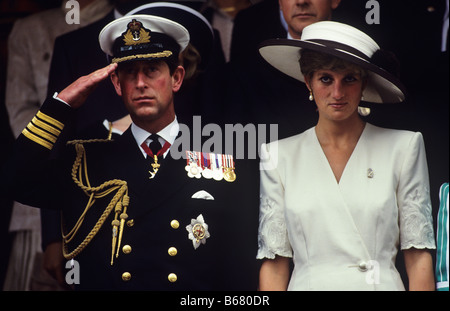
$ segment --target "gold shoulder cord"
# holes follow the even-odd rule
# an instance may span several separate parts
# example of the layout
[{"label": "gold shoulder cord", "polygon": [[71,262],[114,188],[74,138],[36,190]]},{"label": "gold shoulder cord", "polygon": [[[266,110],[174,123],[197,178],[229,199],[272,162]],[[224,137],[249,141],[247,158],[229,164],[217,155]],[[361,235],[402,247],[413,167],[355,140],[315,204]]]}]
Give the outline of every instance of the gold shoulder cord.
[{"label": "gold shoulder cord", "polygon": [[[71,176],[76,185],[78,185],[89,198],[87,205],[73,228],[66,234],[64,228],[62,220],[63,254],[66,259],[71,259],[78,255],[91,241],[98,232],[113,209],[115,212],[115,217],[112,223],[112,242],[111,265],[113,265],[115,250],[117,250],[115,257],[118,258],[125,220],[129,217],[126,213],[129,202],[128,190],[126,181],[116,179],[105,182],[97,187],[92,187],[89,181],[87,169],[86,151],[83,144],[95,142],[108,142],[112,141],[110,137],[112,127],[110,127],[110,131],[108,139],[74,140],[67,143],[75,145],[76,153],[76,158],[72,167]],[[114,192],[116,193],[106,208],[93,228],[85,238],[72,252],[68,253],[68,243],[71,242],[78,232],[88,211],[94,204],[96,199],[104,197]]]}]

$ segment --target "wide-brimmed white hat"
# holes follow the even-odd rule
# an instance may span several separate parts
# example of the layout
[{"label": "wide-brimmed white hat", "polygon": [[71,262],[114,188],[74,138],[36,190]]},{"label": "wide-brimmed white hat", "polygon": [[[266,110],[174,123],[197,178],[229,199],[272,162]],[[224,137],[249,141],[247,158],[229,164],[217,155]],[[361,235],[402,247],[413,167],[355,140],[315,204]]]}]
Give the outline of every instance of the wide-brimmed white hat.
[{"label": "wide-brimmed white hat", "polygon": [[406,93],[405,88],[396,76],[376,64],[374,60],[375,56],[381,51],[379,46],[373,39],[363,32],[351,26],[337,22],[327,21],[322,21],[310,25],[304,28],[300,40],[282,39],[274,39],[263,42],[260,46],[259,51],[262,57],[275,68],[288,75],[305,83],[299,64],[301,49],[308,49],[328,54],[345,60],[360,66],[368,70],[368,82],[366,87],[363,92],[364,101],[375,103],[397,103],[401,102],[405,99]]}]

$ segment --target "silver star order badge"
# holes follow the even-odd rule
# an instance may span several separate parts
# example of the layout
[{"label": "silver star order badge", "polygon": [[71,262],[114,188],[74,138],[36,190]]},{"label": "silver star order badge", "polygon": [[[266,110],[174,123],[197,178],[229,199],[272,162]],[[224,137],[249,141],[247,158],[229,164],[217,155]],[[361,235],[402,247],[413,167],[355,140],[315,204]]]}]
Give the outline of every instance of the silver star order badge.
[{"label": "silver star order badge", "polygon": [[206,239],[210,237],[210,234],[208,230],[208,226],[205,222],[203,217],[201,214],[195,219],[191,219],[191,224],[185,227],[188,232],[188,237],[191,241],[192,239],[194,249],[196,249],[201,245],[199,244],[204,244],[206,243]]}]

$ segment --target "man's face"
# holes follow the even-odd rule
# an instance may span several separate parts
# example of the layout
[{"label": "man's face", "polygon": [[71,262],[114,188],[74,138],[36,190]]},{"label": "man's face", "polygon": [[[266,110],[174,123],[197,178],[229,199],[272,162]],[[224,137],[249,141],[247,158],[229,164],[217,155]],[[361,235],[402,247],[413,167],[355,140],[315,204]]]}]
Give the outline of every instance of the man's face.
[{"label": "man's face", "polygon": [[338,7],[340,0],[279,0],[280,8],[287,23],[290,35],[295,39],[300,39],[303,28],[313,23],[321,21],[329,20],[331,19],[332,11]]},{"label": "man's face", "polygon": [[184,69],[178,66],[173,75],[171,75],[167,64],[163,61],[149,61],[143,60],[123,63],[119,64],[117,71],[111,75],[112,81],[118,95],[122,97],[125,105],[129,112],[133,122],[142,128],[147,128],[146,124],[156,123],[167,124],[173,121],[175,117],[173,102],[173,94],[179,90],[184,76]]}]

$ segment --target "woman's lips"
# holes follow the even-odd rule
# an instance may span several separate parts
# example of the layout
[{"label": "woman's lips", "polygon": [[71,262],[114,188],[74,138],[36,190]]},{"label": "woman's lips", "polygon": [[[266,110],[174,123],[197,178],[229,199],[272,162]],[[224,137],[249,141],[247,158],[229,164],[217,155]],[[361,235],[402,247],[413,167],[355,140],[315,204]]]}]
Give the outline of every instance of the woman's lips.
[{"label": "woman's lips", "polygon": [[330,106],[337,109],[343,108],[346,104],[347,103],[332,103],[334,104],[329,104],[329,106]]}]

